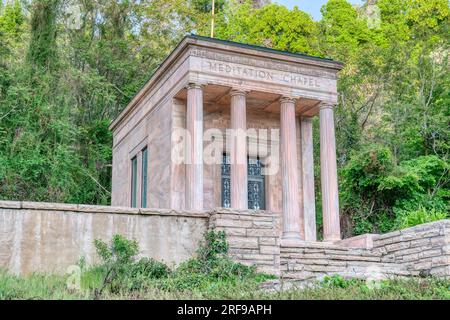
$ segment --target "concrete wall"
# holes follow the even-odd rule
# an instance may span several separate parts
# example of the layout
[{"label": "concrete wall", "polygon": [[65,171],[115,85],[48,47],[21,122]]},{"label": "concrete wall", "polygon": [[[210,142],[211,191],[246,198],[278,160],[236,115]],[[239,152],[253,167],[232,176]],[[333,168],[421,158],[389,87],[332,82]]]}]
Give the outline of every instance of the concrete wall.
[{"label": "concrete wall", "polygon": [[192,257],[208,228],[208,214],[184,213],[167,210],[143,210],[107,207],[16,202],[0,202],[0,268],[4,268],[14,273],[24,274],[36,271],[57,272],[65,272],[67,267],[76,263],[82,257],[86,257],[88,264],[96,259],[95,248],[93,243],[95,239],[110,240],[114,234],[120,234],[130,239],[135,239],[139,241],[140,249],[143,256],[151,257],[169,264],[179,263]]}]

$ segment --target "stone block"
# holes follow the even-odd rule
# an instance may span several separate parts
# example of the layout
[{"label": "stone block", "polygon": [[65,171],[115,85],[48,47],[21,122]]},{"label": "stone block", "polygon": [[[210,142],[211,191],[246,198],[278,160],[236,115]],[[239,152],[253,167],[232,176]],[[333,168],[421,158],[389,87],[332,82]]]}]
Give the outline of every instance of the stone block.
[{"label": "stone block", "polygon": [[246,228],[251,228],[253,224],[252,221],[243,220],[233,219],[226,219],[219,218],[215,219],[214,223],[216,227],[227,227]]},{"label": "stone block", "polygon": [[260,245],[264,245],[279,246],[279,239],[276,237],[260,237],[259,240]]},{"label": "stone block", "polygon": [[[305,260],[301,260],[301,264],[302,263],[305,265],[329,265],[330,263],[330,261],[326,259],[307,259],[309,260],[303,259]],[[336,265],[338,264],[334,264],[332,265]],[[344,264],[345,266],[345,263]]]},{"label": "stone block", "polygon": [[254,260],[269,261],[273,262],[274,260],[274,255],[266,254],[242,254],[238,255],[239,258],[245,260]]},{"label": "stone block", "polygon": [[400,256],[403,256],[416,253],[420,253],[421,252],[425,249],[431,249],[431,245],[423,247],[417,247],[403,250],[397,253],[396,254]]},{"label": "stone block", "polygon": [[269,246],[261,245],[260,248],[260,252],[263,254],[280,254],[280,250],[279,246]]},{"label": "stone block", "polygon": [[309,254],[308,252],[304,252],[306,253],[300,255],[299,258],[304,259],[328,259],[329,257],[328,255],[322,254]]},{"label": "stone block", "polygon": [[298,272],[300,271],[290,271],[286,272],[283,272],[282,274],[282,278],[284,279],[288,279],[303,280],[310,279],[315,277],[315,274],[312,272],[304,271]]},{"label": "stone block", "polygon": [[433,267],[435,266],[450,265],[450,256],[444,255],[445,256],[433,257],[431,258]]},{"label": "stone block", "polygon": [[21,202],[17,201],[0,201],[0,208],[3,209],[20,209],[21,207]]},{"label": "stone block", "polygon": [[433,249],[435,250],[426,250],[419,253],[419,257],[420,259],[424,258],[437,257],[442,255],[442,250],[438,249]]},{"label": "stone block", "polygon": [[399,242],[401,243],[397,243],[389,245],[386,246],[387,251],[395,251],[402,250],[410,248],[411,244],[410,242]]},{"label": "stone block", "polygon": [[226,237],[233,236],[245,236],[247,235],[246,230],[248,230],[244,228],[228,227],[218,227],[217,226],[216,231],[223,231],[228,236]]},{"label": "stone block", "polygon": [[411,264],[411,269],[414,270],[428,270],[432,268],[432,264],[431,260],[427,261],[422,261],[418,263]]},{"label": "stone block", "polygon": [[381,258],[375,257],[371,257],[353,256],[348,256],[343,255],[339,256],[331,256],[330,259],[335,260],[342,260],[350,262],[360,261],[375,262],[381,262]]},{"label": "stone block", "polygon": [[447,246],[442,247],[442,253],[446,255],[450,255],[450,245],[445,245]]},{"label": "stone block", "polygon": [[238,254],[260,254],[259,247],[255,249],[256,248],[250,249],[252,248],[236,248],[230,247],[229,249],[229,253]]},{"label": "stone block", "polygon": [[435,237],[430,239],[430,242],[433,247],[437,247],[444,246],[448,243],[445,238],[446,237],[440,236],[439,237]]},{"label": "stone block", "polygon": [[250,228],[252,229],[247,229],[247,233],[249,236],[262,237],[275,237],[278,235],[278,231],[274,229],[266,229],[254,228]]},{"label": "stone block", "polygon": [[346,268],[344,267],[336,266],[332,266],[314,265],[305,265],[305,271],[309,271],[325,273],[336,272],[342,272],[346,270]]},{"label": "stone block", "polygon": [[374,240],[376,240],[378,236],[379,235],[373,234],[367,234],[359,236],[350,238],[342,240],[336,243],[338,245],[348,248],[355,248],[372,249],[374,246]]},{"label": "stone block", "polygon": [[252,225],[251,224],[248,228],[252,227],[258,229],[272,229],[277,230],[276,225],[275,223],[267,221],[254,221],[253,220]]},{"label": "stone block", "polygon": [[24,209],[36,210],[49,211],[68,211],[77,212],[78,210],[78,205],[74,204],[63,204],[55,203],[33,202],[22,202],[21,204],[21,208]]},{"label": "stone block", "polygon": [[258,268],[257,268],[259,272],[271,275],[279,276],[280,272],[279,268],[276,266],[258,266]]},{"label": "stone block", "polygon": [[404,255],[400,257],[402,257],[402,261],[407,262],[415,261],[419,259],[419,254],[417,253],[413,253],[415,254]]},{"label": "stone block", "polygon": [[430,273],[431,273],[432,276],[439,277],[450,278],[450,266],[444,266],[440,267],[432,268]]},{"label": "stone block", "polygon": [[382,241],[387,239],[396,237],[401,235],[402,234],[401,231],[390,232],[392,233],[383,234],[378,236],[376,242]]},{"label": "stone block", "polygon": [[259,247],[258,238],[254,237],[243,237],[233,236],[227,238],[230,248],[234,248],[253,249],[259,249]]},{"label": "stone block", "polygon": [[422,247],[427,245],[431,243],[431,239],[427,238],[423,239],[416,240],[411,242],[410,247],[413,248],[418,247]]}]

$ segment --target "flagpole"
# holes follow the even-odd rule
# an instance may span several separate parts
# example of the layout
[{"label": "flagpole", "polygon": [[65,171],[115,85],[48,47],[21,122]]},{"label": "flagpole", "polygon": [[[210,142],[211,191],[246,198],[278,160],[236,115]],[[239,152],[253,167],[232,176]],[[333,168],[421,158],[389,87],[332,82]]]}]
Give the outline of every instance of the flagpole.
[{"label": "flagpole", "polygon": [[215,0],[212,0],[212,12],[211,29],[211,38],[214,38],[214,32],[215,16]]}]

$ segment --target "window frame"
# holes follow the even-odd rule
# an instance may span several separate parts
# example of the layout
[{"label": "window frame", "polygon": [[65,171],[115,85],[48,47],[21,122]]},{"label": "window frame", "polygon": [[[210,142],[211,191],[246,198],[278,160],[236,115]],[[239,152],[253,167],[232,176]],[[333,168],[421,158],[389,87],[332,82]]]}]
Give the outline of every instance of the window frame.
[{"label": "window frame", "polygon": [[148,167],[149,153],[148,146],[145,146],[141,151],[141,204],[141,208],[147,208],[148,202]]},{"label": "window frame", "polygon": [[130,202],[131,208],[137,208],[138,202],[138,198],[137,200],[138,194],[138,165],[138,155],[135,155],[131,160],[131,191]]}]

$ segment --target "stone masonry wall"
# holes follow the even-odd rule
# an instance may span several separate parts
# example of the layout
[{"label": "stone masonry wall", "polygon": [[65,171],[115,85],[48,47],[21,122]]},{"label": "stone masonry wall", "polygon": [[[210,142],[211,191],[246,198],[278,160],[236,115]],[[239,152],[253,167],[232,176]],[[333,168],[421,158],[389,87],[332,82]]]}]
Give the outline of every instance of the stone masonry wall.
[{"label": "stone masonry wall", "polygon": [[375,253],[369,250],[363,249],[346,248],[332,244],[322,243],[304,243],[302,244],[284,244],[281,248],[281,261],[280,266],[282,278],[286,280],[301,281],[314,280],[321,279],[326,276],[338,274],[346,278],[356,278],[365,279],[375,276],[408,276],[409,273],[405,267],[399,264],[391,263],[383,263],[381,253]]},{"label": "stone masonry wall", "polygon": [[374,252],[382,255],[382,262],[387,263],[395,263],[404,265],[412,275],[422,275],[445,276],[450,277],[450,219],[421,225],[412,228],[378,236],[374,240]]},{"label": "stone masonry wall", "polygon": [[256,265],[259,271],[270,274],[279,275],[280,271],[279,267],[280,263],[280,236],[279,232],[280,216],[281,215],[255,211],[242,211],[238,212],[232,210],[222,209],[212,212],[210,219],[210,228],[218,231],[222,231],[226,232],[230,255],[237,261],[249,265]]},{"label": "stone masonry wall", "polygon": [[300,281],[320,279],[327,275],[338,274],[346,278],[383,278],[395,276],[407,277],[416,276],[429,276],[450,277],[450,220],[444,220],[382,235],[373,235],[373,249],[364,249],[350,248],[339,245],[327,243],[283,243],[280,252],[280,270],[283,278],[287,280]]}]

